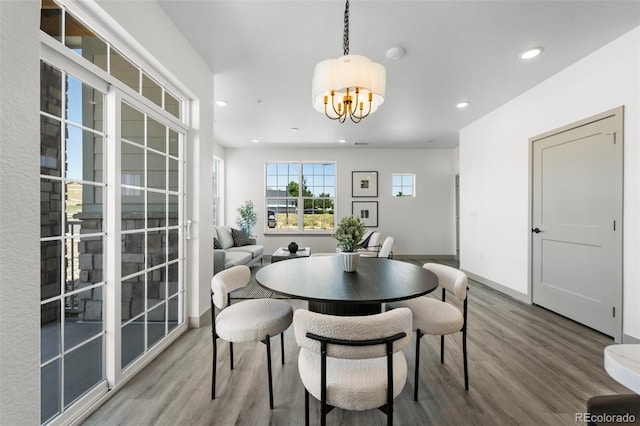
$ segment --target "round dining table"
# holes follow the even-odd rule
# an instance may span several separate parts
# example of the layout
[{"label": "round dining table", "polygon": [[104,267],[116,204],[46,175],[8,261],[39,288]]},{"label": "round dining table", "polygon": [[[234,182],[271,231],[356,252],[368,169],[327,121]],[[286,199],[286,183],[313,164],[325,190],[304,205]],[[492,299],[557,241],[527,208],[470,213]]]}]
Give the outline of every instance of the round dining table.
[{"label": "round dining table", "polygon": [[438,278],[434,273],[412,263],[383,258],[373,258],[361,257],[356,272],[344,272],[341,256],[313,256],[305,258],[292,259],[264,266],[256,273],[256,280],[259,285],[270,291],[293,298],[307,300],[311,311],[335,315],[367,315],[381,312],[382,303],[409,299],[427,294],[438,288]]}]

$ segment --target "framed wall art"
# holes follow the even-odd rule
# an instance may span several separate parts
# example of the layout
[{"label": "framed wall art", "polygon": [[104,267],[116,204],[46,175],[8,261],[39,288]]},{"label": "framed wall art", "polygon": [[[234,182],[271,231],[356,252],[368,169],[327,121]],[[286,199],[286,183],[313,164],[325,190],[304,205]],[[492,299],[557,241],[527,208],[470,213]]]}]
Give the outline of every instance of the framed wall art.
[{"label": "framed wall art", "polygon": [[352,171],[352,197],[378,197],[378,175],[377,171]]},{"label": "framed wall art", "polygon": [[359,217],[364,224],[365,227],[378,227],[378,201],[352,201],[352,215]]}]

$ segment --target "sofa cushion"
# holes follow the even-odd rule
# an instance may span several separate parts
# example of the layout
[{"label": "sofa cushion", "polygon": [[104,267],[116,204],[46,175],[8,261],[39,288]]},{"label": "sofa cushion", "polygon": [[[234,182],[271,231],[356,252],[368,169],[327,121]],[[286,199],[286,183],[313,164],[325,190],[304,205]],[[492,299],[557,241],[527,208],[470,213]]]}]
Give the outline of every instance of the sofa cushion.
[{"label": "sofa cushion", "polygon": [[246,246],[238,247],[234,247],[227,249],[227,253],[234,252],[242,252],[249,253],[251,254],[251,258],[255,258],[260,256],[263,255],[264,249],[265,248],[261,245],[244,245]]},{"label": "sofa cushion", "polygon": [[231,251],[227,250],[225,260],[225,270],[233,266],[244,265],[249,262],[252,258],[251,253],[247,252],[237,251]]},{"label": "sofa cushion", "polygon": [[215,226],[217,237],[223,249],[227,249],[234,246],[233,238],[231,232],[231,228],[226,226]]},{"label": "sofa cushion", "polygon": [[222,246],[219,241],[215,236],[213,240],[214,242],[214,249],[222,249]]},{"label": "sofa cushion", "polygon": [[233,228],[231,228],[231,232],[235,247],[239,247],[244,246],[251,244],[251,238],[246,232]]}]

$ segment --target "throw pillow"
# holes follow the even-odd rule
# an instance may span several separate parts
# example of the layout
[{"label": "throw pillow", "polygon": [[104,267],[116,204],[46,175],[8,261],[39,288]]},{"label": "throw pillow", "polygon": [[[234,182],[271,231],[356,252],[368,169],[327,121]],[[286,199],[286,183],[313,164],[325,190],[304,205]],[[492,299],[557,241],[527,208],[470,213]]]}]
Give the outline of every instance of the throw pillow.
[{"label": "throw pillow", "polygon": [[360,248],[364,248],[365,249],[367,248],[372,235],[373,235],[373,232],[371,231],[367,231],[367,232],[363,239],[359,245]]},{"label": "throw pillow", "polygon": [[242,231],[237,229],[231,228],[232,237],[234,242],[234,246],[238,247],[241,246],[250,245],[251,243],[249,235]]},{"label": "throw pillow", "polygon": [[215,236],[213,240],[214,242],[214,249],[223,249],[223,248],[219,241]]}]

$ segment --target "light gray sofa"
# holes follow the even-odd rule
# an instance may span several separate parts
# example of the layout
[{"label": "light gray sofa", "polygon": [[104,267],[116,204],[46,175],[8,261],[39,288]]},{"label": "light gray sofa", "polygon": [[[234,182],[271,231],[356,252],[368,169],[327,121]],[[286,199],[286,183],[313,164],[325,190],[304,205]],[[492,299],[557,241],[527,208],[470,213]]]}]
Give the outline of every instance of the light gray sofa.
[{"label": "light gray sofa", "polygon": [[249,245],[235,246],[232,234],[231,227],[225,226],[214,226],[214,236],[218,241],[223,249],[214,249],[214,255],[213,259],[214,265],[214,275],[223,270],[238,265],[254,266],[257,262],[262,262],[262,258],[264,251],[264,246],[256,244],[256,238],[249,238]]}]

